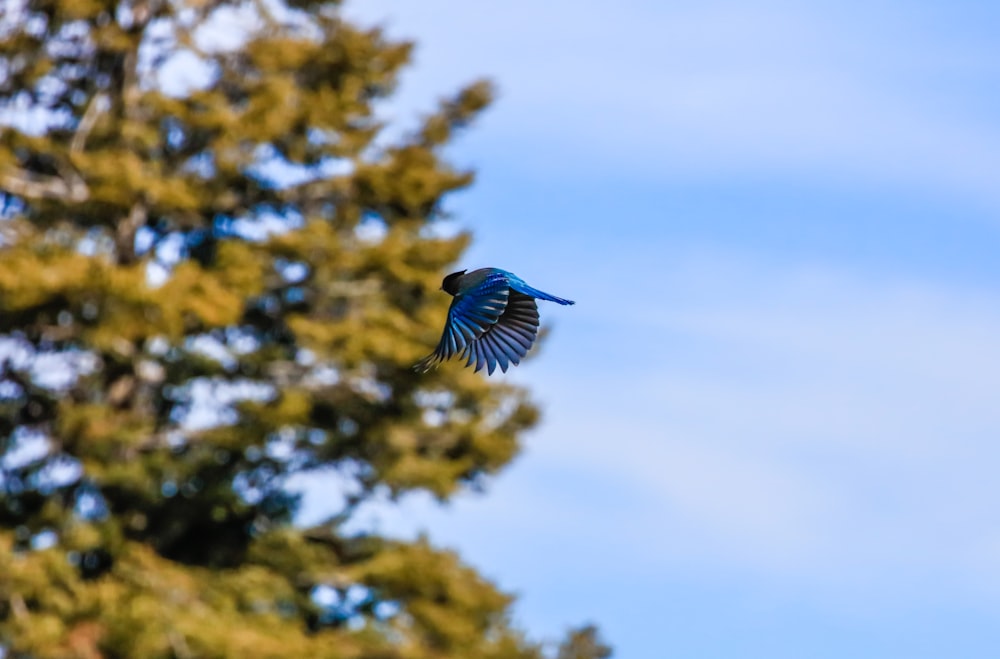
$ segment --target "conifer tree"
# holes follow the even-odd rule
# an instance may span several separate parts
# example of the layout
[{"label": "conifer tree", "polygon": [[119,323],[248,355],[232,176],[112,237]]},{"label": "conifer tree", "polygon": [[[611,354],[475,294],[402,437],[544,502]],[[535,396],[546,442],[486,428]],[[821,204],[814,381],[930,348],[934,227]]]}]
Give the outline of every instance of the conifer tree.
[{"label": "conifer tree", "polygon": [[[508,620],[511,599],[446,550],[344,530],[357,506],[376,494],[424,490],[444,499],[506,466],[537,414],[525,391],[453,367],[418,376],[409,367],[434,345],[448,300],[437,291],[444,268],[458,259],[469,236],[441,237],[442,198],[472,181],[441,158],[441,149],[490,102],[490,86],[476,82],[444,101],[407,136],[390,140],[374,109],[391,94],[412,47],[344,21],[335,2],[246,0],[7,0],[0,15],[0,640],[10,657],[276,657],[516,659],[543,656]],[[298,500],[285,489],[289,476],[323,469],[345,487],[345,498],[330,521],[308,530],[291,524]]]},{"label": "conifer tree", "polygon": [[587,625],[575,630],[571,630],[566,639],[560,646],[556,659],[607,659],[612,656],[611,648],[603,643],[595,626]]}]

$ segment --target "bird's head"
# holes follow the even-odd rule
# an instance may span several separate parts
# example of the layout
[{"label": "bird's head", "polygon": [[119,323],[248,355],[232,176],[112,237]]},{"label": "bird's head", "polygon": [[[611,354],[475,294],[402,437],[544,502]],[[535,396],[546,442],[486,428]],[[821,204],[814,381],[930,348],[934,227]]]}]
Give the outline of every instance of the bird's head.
[{"label": "bird's head", "polygon": [[448,275],[443,279],[441,289],[453,296],[457,294],[459,289],[459,281],[466,272],[466,270],[460,270],[462,271],[455,272]]}]

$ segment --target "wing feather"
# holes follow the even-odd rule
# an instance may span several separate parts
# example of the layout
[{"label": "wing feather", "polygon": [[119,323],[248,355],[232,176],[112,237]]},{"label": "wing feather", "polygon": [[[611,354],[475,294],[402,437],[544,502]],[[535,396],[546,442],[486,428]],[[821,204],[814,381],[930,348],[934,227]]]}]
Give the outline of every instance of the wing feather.
[{"label": "wing feather", "polygon": [[[477,356],[475,370],[479,372],[485,365],[490,375],[499,364],[501,372],[506,372],[511,363],[517,365],[525,356],[537,337],[539,319],[536,301],[531,297],[512,290],[509,295],[506,307],[496,322],[470,345],[470,352]],[[472,359],[471,354],[467,365],[471,365]]]},{"label": "wing feather", "polygon": [[[434,351],[414,366],[417,371],[425,372],[437,364],[460,354],[464,355],[498,320],[506,310],[509,291],[504,282],[493,279],[487,279],[471,291],[456,296],[452,301],[441,340]],[[477,357],[477,371],[481,368],[481,362]]]},{"label": "wing feather", "polygon": [[489,276],[472,290],[456,296],[452,302],[442,337],[435,351],[419,362],[414,368],[419,371],[426,371],[439,363],[457,355],[466,361],[465,366],[475,365],[476,373],[485,367],[490,375],[498,366],[503,373],[511,366],[519,364],[537,339],[539,316],[536,301],[531,295],[509,288],[505,278]]}]

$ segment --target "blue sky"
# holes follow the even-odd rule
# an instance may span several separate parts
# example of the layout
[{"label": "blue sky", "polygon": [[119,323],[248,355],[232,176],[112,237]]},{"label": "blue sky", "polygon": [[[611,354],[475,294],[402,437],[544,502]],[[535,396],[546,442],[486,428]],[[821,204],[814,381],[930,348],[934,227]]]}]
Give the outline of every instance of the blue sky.
[{"label": "blue sky", "polygon": [[[482,75],[498,82],[500,99],[451,152],[455,162],[478,169],[478,184],[450,201],[457,223],[476,237],[461,267],[502,266],[544,290],[579,301],[575,307],[542,306],[542,319],[553,331],[537,357],[505,377],[530,387],[544,408],[543,424],[525,437],[524,454],[481,495],[466,494],[443,508],[420,497],[367,512],[368,522],[395,534],[427,532],[519,597],[516,618],[536,638],[555,639],[570,624],[595,621],[622,659],[681,657],[993,657],[1000,642],[1000,264],[1000,43],[996,39],[1000,5],[982,2],[623,2],[369,0],[347,4],[347,15],[417,41],[416,61],[388,112],[405,128],[437,98]],[[304,519],[321,517],[332,493],[320,480],[308,486]]]}]

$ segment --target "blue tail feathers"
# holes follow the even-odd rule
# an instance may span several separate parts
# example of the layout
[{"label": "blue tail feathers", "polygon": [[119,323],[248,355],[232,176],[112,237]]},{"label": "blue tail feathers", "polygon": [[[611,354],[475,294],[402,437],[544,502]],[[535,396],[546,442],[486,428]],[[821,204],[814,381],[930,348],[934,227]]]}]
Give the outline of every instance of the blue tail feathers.
[{"label": "blue tail feathers", "polygon": [[562,305],[574,305],[574,301],[565,299],[555,296],[549,294],[534,288],[519,280],[512,278],[510,282],[510,287],[514,290],[518,292],[538,299],[555,302]]}]

